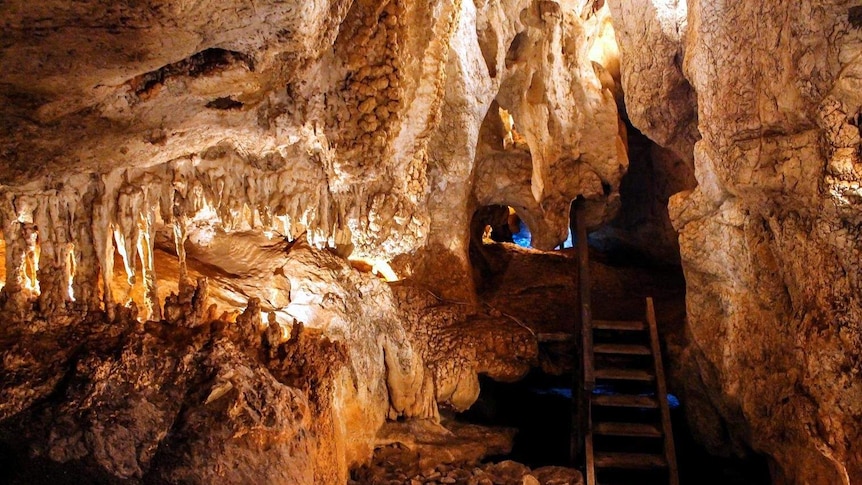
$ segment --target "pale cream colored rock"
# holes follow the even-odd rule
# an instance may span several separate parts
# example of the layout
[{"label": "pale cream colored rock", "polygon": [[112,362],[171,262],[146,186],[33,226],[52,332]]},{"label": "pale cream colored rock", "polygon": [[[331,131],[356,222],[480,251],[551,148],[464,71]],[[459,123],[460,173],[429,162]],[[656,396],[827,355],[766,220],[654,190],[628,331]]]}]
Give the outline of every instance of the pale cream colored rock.
[{"label": "pale cream colored rock", "polygon": [[[463,3],[451,42],[439,122],[430,139],[428,180],[430,224],[427,241],[417,261],[404,262],[405,269],[446,297],[463,301],[475,298],[468,255],[470,220],[479,205],[513,205],[531,228],[534,246],[551,249],[566,238],[570,201],[581,195],[596,201],[593,219],[596,224],[610,219],[618,205],[618,185],[628,163],[613,93],[603,87],[591,59],[591,50],[608,42],[607,36],[598,35],[606,30],[607,8],[585,21],[570,3],[510,1]],[[524,143],[504,147],[507,133],[498,114],[501,107],[508,110]],[[438,267],[458,268],[454,271],[438,271]]]},{"label": "pale cream colored rock", "polygon": [[671,150],[681,159],[690,162],[692,158],[692,147],[700,137],[697,128],[698,105],[695,93],[682,71],[686,45],[685,39],[688,29],[687,2],[683,0],[619,0],[608,2],[613,18],[615,32],[620,45],[621,82],[625,93],[626,113],[634,126],[660,145]]},{"label": "pale cream colored rock", "polygon": [[[862,478],[862,456],[859,400],[862,392],[856,374],[862,330],[858,324],[862,315],[859,254],[860,200],[853,195],[853,184],[862,174],[850,168],[859,164],[858,128],[852,124],[859,108],[858,96],[851,88],[862,32],[848,21],[852,2],[784,2],[774,5],[739,3],[688,2],[688,30],[680,47],[685,53],[685,72],[697,94],[701,139],[693,150],[698,189],[672,198],[669,209],[678,231],[688,290],[688,346],[680,360],[692,400],[686,405],[691,426],[712,449],[740,449],[747,445],[775,460],[774,481],[804,484],[858,483]],[[731,435],[723,438],[713,422],[720,415]]]}]

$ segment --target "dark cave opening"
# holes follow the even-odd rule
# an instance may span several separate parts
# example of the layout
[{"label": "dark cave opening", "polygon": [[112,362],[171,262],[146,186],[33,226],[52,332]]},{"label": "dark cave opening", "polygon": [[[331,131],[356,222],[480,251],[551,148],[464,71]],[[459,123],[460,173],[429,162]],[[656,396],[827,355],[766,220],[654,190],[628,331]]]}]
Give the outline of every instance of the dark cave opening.
[{"label": "dark cave opening", "polygon": [[[456,419],[484,425],[512,427],[518,429],[511,454],[504,457],[488,457],[489,461],[509,459],[521,462],[531,467],[558,466],[568,464],[569,433],[571,428],[571,392],[569,375],[551,375],[536,369],[516,383],[500,383],[486,377],[480,377],[481,393],[476,403],[467,411],[459,415]],[[695,485],[767,485],[771,483],[768,465],[764,456],[752,455],[745,458],[714,456],[694,440],[681,405],[670,407],[681,483]],[[627,446],[634,451],[641,451],[655,445],[643,439],[625,438]],[[643,475],[643,483],[652,483]]]},{"label": "dark cave opening", "polygon": [[501,383],[480,375],[480,396],[476,403],[467,411],[459,415],[458,419],[489,426],[502,426],[515,428],[519,431],[515,438],[512,453],[505,458],[521,462],[531,467],[536,467],[567,464],[569,460],[568,453],[571,411],[570,378],[564,375],[555,376],[534,370],[522,380],[514,383]]}]

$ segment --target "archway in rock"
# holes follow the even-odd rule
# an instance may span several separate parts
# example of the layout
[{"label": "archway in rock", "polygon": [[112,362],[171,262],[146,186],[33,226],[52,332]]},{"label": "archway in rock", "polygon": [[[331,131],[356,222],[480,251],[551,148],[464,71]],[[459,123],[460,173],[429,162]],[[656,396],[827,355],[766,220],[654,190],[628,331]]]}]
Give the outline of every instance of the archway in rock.
[{"label": "archway in rock", "polygon": [[528,225],[514,207],[502,205],[482,206],[474,212],[471,224],[471,237],[476,238],[480,226],[482,229],[481,240],[483,244],[509,242],[523,248],[531,248],[530,230]]},{"label": "archway in rock", "polygon": [[506,205],[489,205],[480,207],[474,211],[470,226],[470,246],[469,257],[477,290],[480,294],[489,288],[497,286],[499,276],[506,273],[511,251],[532,250],[530,226],[517,209]]}]

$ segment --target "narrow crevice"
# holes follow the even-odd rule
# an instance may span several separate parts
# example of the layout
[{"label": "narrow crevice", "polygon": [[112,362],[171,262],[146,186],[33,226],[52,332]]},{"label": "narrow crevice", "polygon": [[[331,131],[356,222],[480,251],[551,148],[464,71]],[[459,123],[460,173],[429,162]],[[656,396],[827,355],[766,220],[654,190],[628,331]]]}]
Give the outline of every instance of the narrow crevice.
[{"label": "narrow crevice", "polygon": [[210,48],[197,53],[187,58],[133,78],[128,84],[139,98],[145,98],[156,91],[169,78],[179,76],[186,76],[194,78],[211,75],[237,65],[242,66],[254,73],[255,67],[253,58],[243,53],[217,48]]},{"label": "narrow crevice", "polygon": [[243,103],[236,100],[231,97],[220,97],[213,100],[206,104],[206,108],[221,110],[236,110],[241,109],[244,105]]}]

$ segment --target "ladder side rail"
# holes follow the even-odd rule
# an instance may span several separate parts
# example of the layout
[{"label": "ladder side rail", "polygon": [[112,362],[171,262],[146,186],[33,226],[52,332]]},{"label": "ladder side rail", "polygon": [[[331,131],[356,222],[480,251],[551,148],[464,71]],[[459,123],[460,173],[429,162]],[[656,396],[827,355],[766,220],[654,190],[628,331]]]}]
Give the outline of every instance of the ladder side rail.
[{"label": "ladder side rail", "polygon": [[595,386],[592,318],[591,301],[591,283],[589,267],[589,255],[584,208],[582,202],[576,205],[576,225],[578,245],[578,265],[579,275],[578,282],[580,306],[582,344],[583,348],[583,385],[585,390],[591,392]]},{"label": "ladder side rail", "polygon": [[668,469],[670,485],[679,485],[678,471],[676,459],[674,442],[671,424],[664,370],[662,360],[661,348],[657,328],[653,299],[649,296],[646,300],[646,317],[649,328],[654,360],[657,394],[661,414],[664,437],[664,448]]}]

